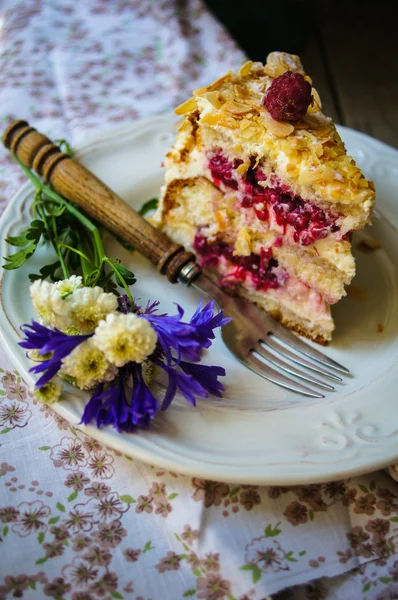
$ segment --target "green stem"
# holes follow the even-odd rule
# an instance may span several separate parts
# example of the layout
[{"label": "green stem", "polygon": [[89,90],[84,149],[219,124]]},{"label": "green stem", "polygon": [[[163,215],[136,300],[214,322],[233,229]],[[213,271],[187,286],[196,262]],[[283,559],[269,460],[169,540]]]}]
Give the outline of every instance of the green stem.
[{"label": "green stem", "polygon": [[38,213],[42,219],[50,241],[58,258],[59,258],[61,267],[63,272],[64,278],[68,278],[69,274],[67,269],[62,255],[58,248],[57,244],[53,237],[51,230],[45,211],[37,210]]},{"label": "green stem", "polygon": [[39,190],[57,203],[62,205],[86,227],[92,234],[95,247],[98,254],[98,257],[101,261],[105,256],[105,254],[100,234],[97,227],[83,214],[72,204],[59,195],[49,186],[45,184],[29,169],[21,162],[17,156],[13,155],[13,157],[33,184],[37,190]]},{"label": "green stem", "polygon": [[113,270],[121,281],[130,302],[131,309],[133,309],[134,305],[133,299],[130,291],[129,287],[124,279],[111,260],[106,257],[102,258],[102,262],[108,264]]},{"label": "green stem", "polygon": [[82,252],[81,251],[61,242],[61,244],[59,244],[59,248],[65,248],[77,254],[91,264],[93,264],[91,260]]}]

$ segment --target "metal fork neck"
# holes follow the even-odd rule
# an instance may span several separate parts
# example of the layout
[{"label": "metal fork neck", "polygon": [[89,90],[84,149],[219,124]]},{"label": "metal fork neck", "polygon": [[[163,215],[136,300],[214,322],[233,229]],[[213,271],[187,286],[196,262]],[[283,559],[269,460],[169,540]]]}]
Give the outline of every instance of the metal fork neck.
[{"label": "metal fork neck", "polygon": [[198,264],[192,260],[184,266],[181,270],[178,276],[178,281],[184,285],[189,286],[194,280],[198,278],[202,271]]}]

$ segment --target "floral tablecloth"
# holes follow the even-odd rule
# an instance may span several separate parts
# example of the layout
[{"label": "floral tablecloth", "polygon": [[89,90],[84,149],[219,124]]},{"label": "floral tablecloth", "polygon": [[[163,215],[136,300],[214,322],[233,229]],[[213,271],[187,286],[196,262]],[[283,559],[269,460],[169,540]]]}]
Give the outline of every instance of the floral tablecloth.
[{"label": "floral tablecloth", "polygon": [[[0,598],[46,598],[81,600],[121,598],[136,600],[173,600],[190,597],[207,600],[261,600],[266,597],[299,599],[398,598],[398,484],[384,471],[342,482],[287,488],[263,488],[206,481],[165,472],[114,451],[83,435],[45,406],[37,405],[4,350],[0,347]],[[78,3],[65,0],[3,1],[0,19],[0,118],[3,128],[13,118],[24,118],[54,139],[64,137],[73,143],[118,123],[169,110],[188,97],[190,92],[244,61],[243,54],[199,0],[88,0]],[[0,154],[0,201],[3,208],[25,179],[3,149]]]}]

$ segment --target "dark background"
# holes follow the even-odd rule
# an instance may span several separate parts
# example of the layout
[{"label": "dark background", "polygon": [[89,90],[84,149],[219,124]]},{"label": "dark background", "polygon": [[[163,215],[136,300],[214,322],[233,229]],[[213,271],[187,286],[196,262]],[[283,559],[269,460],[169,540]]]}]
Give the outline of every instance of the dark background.
[{"label": "dark background", "polygon": [[230,31],[250,59],[264,62],[268,53],[274,50],[283,50],[300,56],[306,71],[311,77],[322,99],[324,112],[338,122],[382,140],[398,148],[398,0],[271,0],[228,0],[206,0],[207,5],[218,18]]}]

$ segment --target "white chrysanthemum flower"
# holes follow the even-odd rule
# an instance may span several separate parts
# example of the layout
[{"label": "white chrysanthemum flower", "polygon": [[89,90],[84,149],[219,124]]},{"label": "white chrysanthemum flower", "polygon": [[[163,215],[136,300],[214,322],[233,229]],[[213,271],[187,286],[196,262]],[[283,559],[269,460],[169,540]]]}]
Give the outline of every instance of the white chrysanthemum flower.
[{"label": "white chrysanthemum flower", "polygon": [[44,404],[52,404],[58,401],[62,395],[63,387],[61,384],[56,383],[52,381],[50,381],[34,391],[33,395],[37,402]]},{"label": "white chrysanthemum flower", "polygon": [[126,314],[119,313],[107,315],[106,320],[101,321],[95,331],[93,341],[104,353],[109,361],[120,367],[131,361],[142,363],[155,349],[157,341],[157,334],[151,325],[147,320],[132,313]]},{"label": "white chrysanthemum flower", "polygon": [[72,276],[66,279],[57,282],[53,284],[53,288],[57,291],[61,298],[64,299],[69,296],[77,289],[83,287],[82,280],[81,276],[72,275]]},{"label": "white chrysanthemum flower", "polygon": [[94,387],[99,383],[113,380],[117,373],[117,368],[108,361],[105,355],[93,342],[93,338],[90,338],[78,346],[64,359],[60,374],[68,378],[72,378],[79,389],[90,389]]},{"label": "white chrysanthemum flower", "polygon": [[60,296],[54,285],[44,280],[36,280],[30,287],[30,293],[33,305],[43,324],[47,326],[54,327],[64,330],[68,326],[72,325],[71,314],[71,309],[68,303],[63,300]]},{"label": "white chrysanthemum flower", "polygon": [[78,328],[83,333],[90,333],[94,331],[100,321],[106,318],[107,315],[116,311],[118,305],[116,296],[111,293],[107,293],[100,287],[97,286],[93,288],[87,287],[83,287],[75,289],[72,295],[67,298],[68,302],[71,307],[71,313],[74,326]]}]

